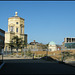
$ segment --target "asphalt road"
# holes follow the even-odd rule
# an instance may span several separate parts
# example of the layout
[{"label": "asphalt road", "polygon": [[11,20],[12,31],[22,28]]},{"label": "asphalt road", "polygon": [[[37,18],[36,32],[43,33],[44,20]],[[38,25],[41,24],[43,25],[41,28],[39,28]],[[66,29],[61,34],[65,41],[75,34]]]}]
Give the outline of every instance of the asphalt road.
[{"label": "asphalt road", "polygon": [[[41,63],[40,62],[39,63],[37,62],[38,60],[36,61],[36,60],[31,60],[31,59],[29,59],[29,62],[31,62],[32,63],[24,62],[22,61],[22,63],[17,63],[15,62],[16,60],[14,60],[14,62],[11,63],[9,62],[9,63],[5,63],[1,70],[0,70],[0,74],[75,74],[75,67],[71,67],[72,66],[64,65],[65,64],[53,63],[53,62],[50,62],[50,61],[48,62],[48,61],[46,62],[46,61],[42,61]],[[40,59],[39,61],[41,61]],[[43,64],[42,62],[44,62]],[[35,62],[32,61],[35,61]],[[26,60],[25,60],[26,61]],[[28,60],[27,60],[28,61]],[[33,62],[33,63],[32,62]],[[36,62],[36,63],[35,63]]]}]

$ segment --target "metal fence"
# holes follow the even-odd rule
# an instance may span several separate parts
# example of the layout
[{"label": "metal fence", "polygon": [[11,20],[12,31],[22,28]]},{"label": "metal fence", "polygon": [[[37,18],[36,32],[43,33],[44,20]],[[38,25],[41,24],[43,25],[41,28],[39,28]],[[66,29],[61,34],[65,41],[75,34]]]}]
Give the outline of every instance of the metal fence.
[{"label": "metal fence", "polygon": [[[53,50],[52,52],[47,49],[39,49],[41,50],[37,49],[21,49],[23,50],[18,52],[22,53],[23,51],[23,55],[25,59],[26,57],[25,51],[29,51],[27,50],[33,51],[34,55],[34,56],[38,58],[38,57],[41,58],[39,57],[44,57],[45,55],[48,56],[52,57],[57,60],[61,60],[62,58],[61,52],[64,50],[75,50],[73,48],[71,49],[63,49],[59,52],[61,53],[53,53]],[[6,52],[3,48],[2,50],[3,56],[11,55],[11,50],[6,50]],[[35,54],[39,52],[43,52],[45,54],[39,53],[41,54]],[[16,49],[15,52],[13,49],[13,53],[16,53]],[[50,53],[50,54],[49,55],[49,53]],[[22,57],[22,56],[21,55],[21,57]],[[60,58],[59,59],[59,57],[60,57]]]}]

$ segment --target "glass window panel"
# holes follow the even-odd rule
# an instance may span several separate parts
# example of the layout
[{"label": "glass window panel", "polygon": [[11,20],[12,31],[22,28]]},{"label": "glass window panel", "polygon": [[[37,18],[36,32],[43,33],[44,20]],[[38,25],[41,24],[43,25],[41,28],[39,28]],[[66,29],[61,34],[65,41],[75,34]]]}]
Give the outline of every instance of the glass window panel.
[{"label": "glass window panel", "polygon": [[18,32],[18,28],[16,28],[16,32]]},{"label": "glass window panel", "polygon": [[65,43],[65,47],[68,48],[75,48],[75,43]]}]

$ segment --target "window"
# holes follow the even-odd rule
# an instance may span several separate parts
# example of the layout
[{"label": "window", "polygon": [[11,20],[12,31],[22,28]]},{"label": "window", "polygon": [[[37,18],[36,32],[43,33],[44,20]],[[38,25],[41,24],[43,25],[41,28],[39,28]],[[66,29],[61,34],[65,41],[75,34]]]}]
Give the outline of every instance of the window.
[{"label": "window", "polygon": [[21,34],[22,32],[22,25],[21,27]]},{"label": "window", "polygon": [[18,28],[16,28],[16,32],[18,32]]},{"label": "window", "polygon": [[14,31],[14,27],[12,25],[10,28],[11,33],[12,32]]},{"label": "window", "polygon": [[18,22],[15,23],[18,24]]}]

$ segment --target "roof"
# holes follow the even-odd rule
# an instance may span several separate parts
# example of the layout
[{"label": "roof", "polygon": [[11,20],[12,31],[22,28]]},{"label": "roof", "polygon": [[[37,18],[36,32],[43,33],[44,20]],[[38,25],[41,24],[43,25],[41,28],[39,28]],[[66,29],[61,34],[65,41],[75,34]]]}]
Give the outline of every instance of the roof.
[{"label": "roof", "polygon": [[10,17],[7,19],[12,18],[19,18],[24,20],[24,19],[18,16],[14,16]]},{"label": "roof", "polygon": [[7,19],[12,18],[19,18],[24,20],[24,19],[18,16],[17,13],[18,12],[15,12],[15,16],[10,17]]},{"label": "roof", "polygon": [[55,42],[52,41],[48,44],[51,45],[56,45]]}]

